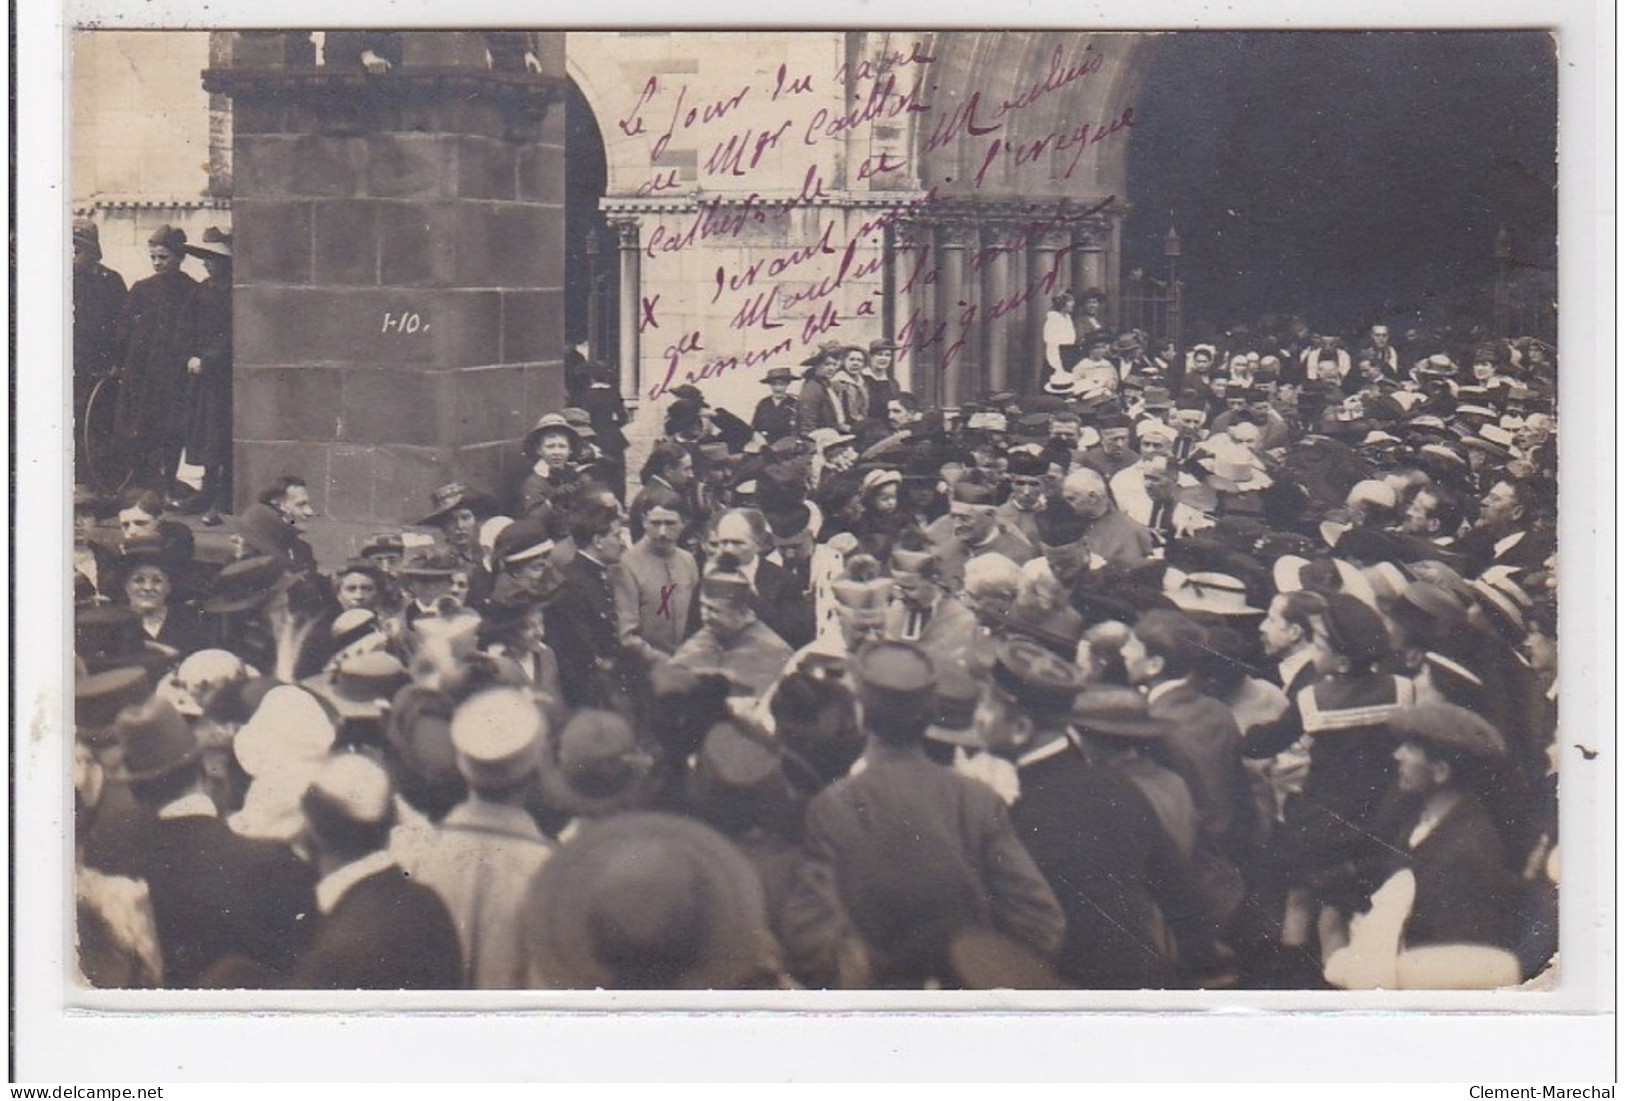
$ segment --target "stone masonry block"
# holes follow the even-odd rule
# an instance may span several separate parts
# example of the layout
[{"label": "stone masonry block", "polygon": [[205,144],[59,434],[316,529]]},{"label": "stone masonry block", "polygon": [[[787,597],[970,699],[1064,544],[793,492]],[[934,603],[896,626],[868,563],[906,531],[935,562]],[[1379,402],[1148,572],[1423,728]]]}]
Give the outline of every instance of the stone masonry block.
[{"label": "stone masonry block", "polygon": [[354,197],[364,193],[368,155],[367,139],[359,137],[307,134],[298,138],[293,155],[292,187],[295,194],[306,196],[331,197]]},{"label": "stone masonry block", "polygon": [[233,186],[238,195],[260,199],[273,199],[290,195],[292,191],[292,176],[294,165],[294,152],[298,139],[293,136],[279,133],[271,134],[241,133],[236,136],[233,153]]},{"label": "stone masonry block", "polygon": [[532,425],[544,413],[558,411],[565,406],[565,391],[562,358],[537,365],[528,366],[524,370],[527,417]]},{"label": "stone masonry block", "polygon": [[508,441],[490,444],[456,448],[452,458],[452,466],[458,479],[492,493],[500,501],[505,502],[512,498],[523,476],[514,472],[518,467],[510,468],[510,457],[518,454],[518,446]]},{"label": "stone masonry block", "polygon": [[338,438],[340,375],[336,369],[323,367],[246,367],[239,364],[234,379],[234,431],[238,438],[249,440],[285,440],[326,441]]},{"label": "stone masonry block", "polygon": [[458,476],[452,449],[390,445],[374,449],[373,517],[381,522],[398,524],[403,517],[417,517],[426,513],[432,490]]},{"label": "stone masonry block", "polygon": [[558,262],[559,257],[543,255],[545,214],[531,204],[465,200],[457,206],[457,281],[461,286],[531,288],[551,285],[546,273]]},{"label": "stone masonry block", "polygon": [[507,364],[537,362],[559,356],[564,338],[563,296],[561,290],[504,292],[502,298],[502,341],[500,361]]},{"label": "stone masonry block", "polygon": [[517,198],[521,200],[557,202],[565,192],[566,160],[562,146],[552,145],[527,144],[519,147],[517,154]]},{"label": "stone masonry block", "polygon": [[435,317],[430,336],[433,348],[432,362],[442,367],[484,366],[500,362],[502,293],[494,290],[437,291],[434,298]]},{"label": "stone masonry block", "polygon": [[361,444],[393,444],[428,446],[450,442],[450,437],[441,431],[441,421],[451,421],[451,414],[439,402],[439,385],[435,373],[405,369],[375,368],[354,368],[343,372],[341,429],[343,442]]},{"label": "stone masonry block", "polygon": [[314,259],[314,282],[323,285],[375,285],[378,280],[377,202],[369,200],[318,200],[313,205]]},{"label": "stone masonry block", "polygon": [[377,207],[376,220],[379,242],[379,283],[391,286],[444,286],[452,283],[456,275],[456,258],[458,246],[457,219],[454,205],[449,203],[382,202]]},{"label": "stone masonry block", "polygon": [[460,445],[510,441],[521,438],[534,423],[535,418],[528,415],[525,398],[526,382],[522,367],[498,366],[461,371],[444,377],[446,387],[455,402],[457,412],[455,442]]},{"label": "stone masonry block", "polygon": [[456,194],[468,198],[510,200],[516,197],[516,163],[519,147],[511,143],[486,137],[466,136],[459,139],[456,161]]},{"label": "stone masonry block", "polygon": [[234,202],[235,281],[240,284],[304,284],[309,282],[312,268],[312,213],[309,203],[241,198]]},{"label": "stone masonry block", "polygon": [[377,454],[374,448],[334,445],[329,451],[329,480],[328,509],[334,515],[349,517],[369,517],[375,515],[373,508],[373,495],[376,478]]},{"label": "stone masonry block", "polygon": [[423,294],[395,289],[252,287],[240,288],[236,296],[234,330],[239,363],[278,364],[435,364],[437,351],[432,338],[430,299]]},{"label": "stone masonry block", "polygon": [[456,180],[457,135],[431,133],[391,133],[370,134],[365,185],[367,195],[380,198],[425,199],[450,195]]}]

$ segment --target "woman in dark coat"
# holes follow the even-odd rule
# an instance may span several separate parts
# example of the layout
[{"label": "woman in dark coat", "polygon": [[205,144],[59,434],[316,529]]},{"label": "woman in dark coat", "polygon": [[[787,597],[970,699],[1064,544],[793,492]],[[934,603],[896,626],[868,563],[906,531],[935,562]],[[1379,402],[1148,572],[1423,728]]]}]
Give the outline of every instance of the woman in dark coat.
[{"label": "woman in dark coat", "polygon": [[138,282],[130,289],[117,337],[121,348],[120,385],[114,420],[114,437],[130,450],[140,483],[166,494],[171,490],[187,430],[188,361],[197,348],[193,302],[199,284],[180,269],[185,256],[186,234],[180,229],[162,225],[149,239],[149,254],[156,274]]},{"label": "woman in dark coat", "polygon": [[202,259],[209,276],[197,288],[193,303],[196,352],[188,361],[190,384],[185,451],[189,462],[204,468],[202,490],[187,510],[205,514],[205,524],[219,523],[219,509],[231,507],[232,395],[232,261],[230,236],[210,226],[201,246],[189,246],[187,252]]}]

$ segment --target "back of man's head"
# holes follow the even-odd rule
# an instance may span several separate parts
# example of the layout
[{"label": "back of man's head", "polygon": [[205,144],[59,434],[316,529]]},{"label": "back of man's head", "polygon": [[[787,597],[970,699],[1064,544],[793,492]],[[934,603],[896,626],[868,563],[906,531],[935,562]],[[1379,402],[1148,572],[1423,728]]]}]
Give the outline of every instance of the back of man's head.
[{"label": "back of man's head", "polygon": [[1163,679],[1178,679],[1188,675],[1197,668],[1205,653],[1205,633],[1200,624],[1182,612],[1159,609],[1144,613],[1135,622],[1133,633],[1151,656],[1160,657],[1163,662],[1162,675]]}]

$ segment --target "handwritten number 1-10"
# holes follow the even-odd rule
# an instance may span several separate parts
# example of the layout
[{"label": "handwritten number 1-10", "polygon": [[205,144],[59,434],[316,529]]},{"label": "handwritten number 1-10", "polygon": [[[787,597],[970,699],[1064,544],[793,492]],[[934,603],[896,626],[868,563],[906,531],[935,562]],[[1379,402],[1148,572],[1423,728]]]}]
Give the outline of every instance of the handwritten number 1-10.
[{"label": "handwritten number 1-10", "polygon": [[408,311],[398,315],[391,312],[386,312],[383,317],[381,332],[386,333],[396,332],[409,335],[429,332],[429,324],[422,319],[420,313]]}]

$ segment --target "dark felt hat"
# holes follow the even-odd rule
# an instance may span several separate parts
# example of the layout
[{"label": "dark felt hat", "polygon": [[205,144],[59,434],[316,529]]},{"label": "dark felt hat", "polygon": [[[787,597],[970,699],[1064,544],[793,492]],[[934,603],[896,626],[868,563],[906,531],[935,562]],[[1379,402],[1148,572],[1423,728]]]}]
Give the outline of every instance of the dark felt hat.
[{"label": "dark felt hat", "polygon": [[769,369],[760,380],[764,384],[779,382],[793,383],[795,376],[789,367],[777,366]]},{"label": "dark felt hat", "polygon": [[700,746],[685,785],[689,807],[702,818],[727,832],[782,821],[791,806],[790,788],[781,765],[781,751],[770,737],[736,718],[711,725]]},{"label": "dark felt hat", "polygon": [[486,493],[472,489],[462,482],[453,482],[436,488],[431,495],[431,501],[435,511],[416,522],[416,526],[442,527],[456,510],[465,509],[471,510],[480,521],[498,514],[500,507],[494,497]]},{"label": "dark felt hat", "polygon": [[529,561],[551,553],[555,549],[556,541],[542,516],[533,513],[520,518],[505,528],[496,538],[492,550],[494,560],[501,565],[514,565]]},{"label": "dark felt hat", "polygon": [[201,755],[202,745],[184,718],[169,702],[158,697],[153,697],[141,706],[122,711],[113,725],[113,740],[121,742],[124,748],[123,760],[110,772],[110,778],[120,782],[134,783],[157,779],[195,762]]},{"label": "dark felt hat", "polygon": [[156,535],[126,542],[118,558],[113,562],[112,586],[121,592],[135,570],[146,567],[161,569],[168,579],[176,599],[184,600],[193,592],[198,576],[197,563]]},{"label": "dark felt hat", "polygon": [[201,244],[186,245],[186,253],[199,258],[232,259],[232,234],[215,226],[209,226],[204,231]]},{"label": "dark felt hat", "polygon": [[266,555],[254,555],[226,564],[215,576],[209,593],[202,604],[202,611],[213,614],[224,614],[246,610],[260,606],[278,592],[286,589],[295,580],[287,572],[279,559]]},{"label": "dark felt hat", "polygon": [[152,679],[179,656],[178,652],[147,639],[139,615],[126,605],[101,605],[75,608],[75,653],[84,663],[89,673],[97,673],[125,667],[139,666]]},{"label": "dark felt hat", "polygon": [[72,225],[72,239],[75,244],[82,245],[88,249],[95,260],[99,261],[103,256],[99,242],[99,230],[97,224],[88,217],[74,217]]},{"label": "dark felt hat", "polygon": [[372,558],[378,556],[399,556],[404,554],[405,549],[403,536],[397,532],[385,532],[372,534],[364,540],[358,552],[360,558]]},{"label": "dark felt hat", "polygon": [[74,689],[74,721],[78,737],[94,746],[113,741],[113,727],[118,716],[126,708],[138,706],[153,694],[148,672],[137,666],[124,666],[76,678]]},{"label": "dark felt hat", "polygon": [[524,914],[527,951],[536,985],[554,989],[746,989],[777,985],[781,968],[779,952],[769,926],[762,883],[751,862],[719,832],[693,819],[658,813],[625,813],[586,824],[549,859],[533,881]]},{"label": "dark felt hat", "polygon": [[627,720],[615,712],[585,708],[578,710],[563,727],[544,742],[540,769],[541,789],[548,804],[559,810],[585,817],[599,817],[644,806],[653,793],[655,757],[640,742]]},{"label": "dark felt hat", "polygon": [[1356,664],[1367,665],[1387,657],[1391,651],[1391,641],[1388,629],[1380,615],[1363,601],[1344,592],[1323,593],[1327,604],[1324,619],[1326,636],[1335,651]]}]

